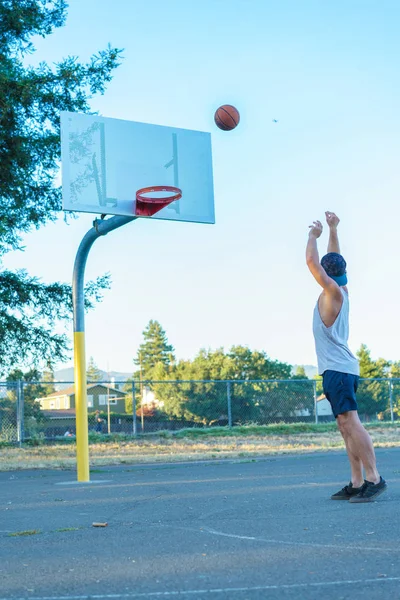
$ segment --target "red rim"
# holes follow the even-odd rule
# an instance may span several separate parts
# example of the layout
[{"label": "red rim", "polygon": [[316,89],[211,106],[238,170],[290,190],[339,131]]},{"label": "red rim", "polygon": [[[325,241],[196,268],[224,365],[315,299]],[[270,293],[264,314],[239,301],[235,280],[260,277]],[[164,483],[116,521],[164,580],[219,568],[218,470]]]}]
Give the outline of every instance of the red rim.
[{"label": "red rim", "polygon": [[[143,203],[156,204],[163,204],[167,202],[170,203],[181,198],[182,196],[182,190],[179,188],[171,186],[153,186],[139,189],[136,193],[136,200]],[[147,193],[164,192],[171,192],[173,195],[165,197],[161,197],[153,198],[142,195]]]}]

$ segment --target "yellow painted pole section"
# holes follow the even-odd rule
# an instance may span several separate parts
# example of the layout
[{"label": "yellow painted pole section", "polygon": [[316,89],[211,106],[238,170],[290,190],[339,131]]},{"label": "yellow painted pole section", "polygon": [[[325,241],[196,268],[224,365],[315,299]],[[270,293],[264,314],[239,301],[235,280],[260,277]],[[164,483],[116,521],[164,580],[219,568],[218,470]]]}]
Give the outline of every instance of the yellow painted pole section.
[{"label": "yellow painted pole section", "polygon": [[74,332],[74,356],[75,378],[75,396],[76,418],[76,437],[77,459],[77,475],[78,481],[90,481],[89,463],[88,426],[87,397],[86,362],[85,355],[85,332]]}]

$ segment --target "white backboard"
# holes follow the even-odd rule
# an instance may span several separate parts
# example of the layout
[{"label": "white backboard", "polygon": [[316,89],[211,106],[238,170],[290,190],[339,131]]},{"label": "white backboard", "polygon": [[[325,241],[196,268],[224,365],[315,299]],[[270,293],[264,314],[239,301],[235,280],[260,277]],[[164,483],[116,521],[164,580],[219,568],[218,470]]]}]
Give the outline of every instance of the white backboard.
[{"label": "white backboard", "polygon": [[163,208],[150,218],[201,223],[215,223],[211,143],[210,133],[108,118],[77,113],[61,112],[62,178],[63,210],[129,216],[135,215],[137,189],[156,186],[173,186],[182,189],[182,198]]}]

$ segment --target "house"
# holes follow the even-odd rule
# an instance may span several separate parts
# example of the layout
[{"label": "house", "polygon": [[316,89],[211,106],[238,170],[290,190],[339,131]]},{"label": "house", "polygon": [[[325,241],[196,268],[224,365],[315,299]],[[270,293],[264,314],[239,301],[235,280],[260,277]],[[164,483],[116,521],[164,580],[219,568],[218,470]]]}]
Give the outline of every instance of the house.
[{"label": "house", "polygon": [[[327,399],[323,393],[317,399],[317,411],[318,417],[327,417],[325,418],[332,417],[333,419],[333,414],[330,403]],[[295,411],[296,417],[311,417],[313,413],[307,408],[301,409]]]},{"label": "house", "polygon": [[332,417],[333,419],[333,414],[330,402],[328,400],[323,393],[317,399],[317,406],[318,414],[319,416],[328,417]]},{"label": "house", "polygon": [[[98,410],[102,412],[107,411],[109,405],[111,412],[118,413],[126,413],[125,401],[127,393],[117,389],[108,384],[98,383],[87,385],[87,404],[89,413]],[[75,386],[57,391],[45,397],[34,400],[40,403],[41,410],[46,411],[65,411],[75,409]]]},{"label": "house", "polygon": [[157,399],[154,393],[149,386],[144,386],[142,392],[142,406],[150,410],[153,409],[162,409],[164,406],[164,402]]}]

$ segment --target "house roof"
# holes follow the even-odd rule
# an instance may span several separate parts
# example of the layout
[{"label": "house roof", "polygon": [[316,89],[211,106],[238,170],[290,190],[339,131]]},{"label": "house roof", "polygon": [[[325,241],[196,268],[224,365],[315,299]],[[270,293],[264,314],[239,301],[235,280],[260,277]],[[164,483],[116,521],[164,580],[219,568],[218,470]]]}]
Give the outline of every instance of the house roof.
[{"label": "house roof", "polygon": [[[45,397],[37,398],[37,400],[42,400],[49,399],[54,397],[67,396],[71,396],[75,394],[75,385],[69,387],[52,393]],[[108,384],[100,383],[95,383],[87,385],[87,391],[88,391],[96,387],[102,387],[111,392],[120,394],[125,395],[128,393],[121,390],[115,388]]]}]

